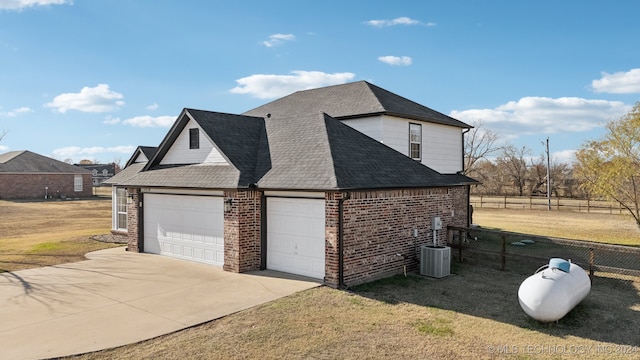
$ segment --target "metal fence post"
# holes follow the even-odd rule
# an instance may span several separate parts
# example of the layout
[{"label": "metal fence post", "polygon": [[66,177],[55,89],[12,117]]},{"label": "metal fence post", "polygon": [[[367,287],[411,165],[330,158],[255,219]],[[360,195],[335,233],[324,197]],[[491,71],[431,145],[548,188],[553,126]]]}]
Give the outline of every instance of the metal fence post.
[{"label": "metal fence post", "polygon": [[595,249],[592,247],[590,247],[589,250],[589,275],[591,283],[593,283],[594,270],[595,260]]}]

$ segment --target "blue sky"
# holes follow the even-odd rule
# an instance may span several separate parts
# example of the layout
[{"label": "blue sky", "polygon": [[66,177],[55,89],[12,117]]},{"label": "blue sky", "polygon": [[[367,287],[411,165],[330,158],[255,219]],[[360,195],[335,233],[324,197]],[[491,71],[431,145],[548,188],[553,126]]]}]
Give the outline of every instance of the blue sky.
[{"label": "blue sky", "polygon": [[606,121],[617,119],[640,99],[639,1],[498,1],[376,1],[326,1],[72,0],[0,0],[0,135],[0,151],[29,150],[62,160],[126,161],[137,145],[157,146],[181,110],[186,107],[238,114],[297,90],[364,80],[471,124],[479,120],[511,144],[530,147],[535,155],[543,153],[542,142],[549,136],[552,151],[557,161],[564,161],[587,140],[601,137]]}]

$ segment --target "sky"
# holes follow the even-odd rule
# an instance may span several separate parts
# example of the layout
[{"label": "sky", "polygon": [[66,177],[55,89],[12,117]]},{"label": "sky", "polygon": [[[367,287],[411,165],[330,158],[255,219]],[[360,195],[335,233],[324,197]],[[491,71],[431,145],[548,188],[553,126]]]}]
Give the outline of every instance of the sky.
[{"label": "sky", "polygon": [[126,163],[137,146],[158,146],[184,107],[239,114],[298,90],[364,80],[452,117],[497,133],[502,141],[531,149],[533,155],[543,154],[547,137],[554,160],[569,163],[575,150],[605,134],[604,124],[621,118],[640,98],[640,1],[542,0],[531,1],[475,0],[384,1],[374,0],[280,0],[211,1],[199,0],[0,0],[0,136],[0,152],[28,150],[60,160]]}]

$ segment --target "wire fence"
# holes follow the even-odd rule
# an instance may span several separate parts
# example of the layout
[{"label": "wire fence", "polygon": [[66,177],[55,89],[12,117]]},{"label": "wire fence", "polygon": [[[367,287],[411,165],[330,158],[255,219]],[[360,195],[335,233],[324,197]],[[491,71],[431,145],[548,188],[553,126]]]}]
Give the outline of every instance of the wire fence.
[{"label": "wire fence", "polygon": [[640,277],[640,247],[624,246],[572,240],[492,230],[475,227],[469,228],[448,226],[447,231],[447,237],[449,245],[452,249],[452,257],[459,262],[495,267],[524,274],[531,274],[541,266],[547,264],[550,258],[561,258],[570,260],[580,266],[587,271],[592,279],[600,273],[610,273],[636,277]]},{"label": "wire fence", "polygon": [[618,203],[601,200],[562,198],[554,197],[549,203],[549,199],[545,197],[527,197],[505,196],[472,195],[470,199],[471,205],[478,208],[518,209],[539,210],[547,210],[568,211],[590,213],[613,214],[625,214],[626,210]]}]

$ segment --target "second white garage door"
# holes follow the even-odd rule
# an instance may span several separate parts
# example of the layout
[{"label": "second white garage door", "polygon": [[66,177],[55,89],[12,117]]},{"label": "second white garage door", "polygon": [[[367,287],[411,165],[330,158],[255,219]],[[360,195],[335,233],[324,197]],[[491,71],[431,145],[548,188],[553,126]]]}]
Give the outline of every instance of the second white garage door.
[{"label": "second white garage door", "polygon": [[159,254],[187,260],[196,261],[220,266],[224,265],[224,224],[223,201],[221,197],[152,194],[145,194],[143,207],[144,217],[144,252]]},{"label": "second white garage door", "polygon": [[267,198],[267,268],[269,269],[321,279],[325,277],[325,199],[273,198]]}]

